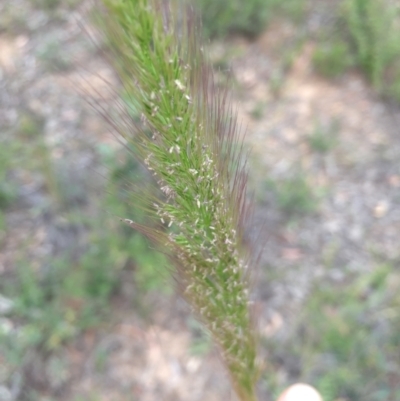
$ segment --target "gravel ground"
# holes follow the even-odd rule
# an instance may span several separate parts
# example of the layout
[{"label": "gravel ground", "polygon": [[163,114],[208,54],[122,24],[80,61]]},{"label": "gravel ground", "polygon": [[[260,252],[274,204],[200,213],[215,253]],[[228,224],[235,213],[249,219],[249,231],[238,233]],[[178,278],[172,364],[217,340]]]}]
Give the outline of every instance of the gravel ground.
[{"label": "gravel ground", "polygon": [[[371,271],[378,260],[390,261],[398,267],[400,259],[398,241],[400,230],[400,141],[398,133],[400,108],[379,99],[358,72],[351,71],[335,82],[324,81],[313,72],[311,60],[314,43],[310,40],[304,40],[296,51],[290,68],[282,68],[282,49],[291,49],[296,37],[294,25],[284,22],[276,22],[254,42],[238,38],[211,46],[212,58],[219,63],[228,59],[232,64],[231,75],[235,84],[233,99],[247,133],[247,142],[251,151],[251,181],[257,192],[256,220],[266,220],[261,236],[266,244],[261,259],[256,302],[262,336],[270,336],[286,326],[306,295],[315,278],[328,276],[337,281],[345,281],[347,272]],[[101,56],[101,52],[82,31],[79,24],[87,9],[86,4],[70,7],[65,3],[52,12],[44,11],[25,0],[12,1],[1,0],[0,8],[0,136],[12,135],[22,115],[33,115],[42,125],[42,140],[50,150],[52,164],[67,187],[71,202],[80,205],[82,215],[91,215],[98,188],[93,170],[100,169],[95,153],[99,145],[118,146],[109,129],[90,108],[77,89],[82,88],[92,96],[111,97],[102,78],[114,82],[113,74]],[[142,317],[121,299],[115,301],[114,323],[106,330],[90,330],[52,356],[37,354],[11,381],[1,383],[7,372],[0,372],[0,401],[20,400],[21,383],[39,392],[41,400],[57,399],[136,400],[234,400],[217,356],[211,351],[199,357],[191,352],[194,331],[189,326],[187,309],[179,299],[148,296],[155,312],[151,319]],[[18,183],[18,202],[6,213],[7,231],[1,237],[0,260],[0,280],[12,274],[20,252],[27,254],[34,270],[46,269],[42,262],[45,256],[55,258],[64,250],[72,246],[78,256],[87,241],[84,226],[70,221],[48,203],[49,184],[44,182],[43,175],[22,166],[14,171],[12,179]],[[299,175],[303,176],[317,205],[310,211],[299,211],[293,216],[283,209],[270,185]],[[335,145],[325,153],[317,152],[310,144],[310,137],[317,126],[333,137]]]}]

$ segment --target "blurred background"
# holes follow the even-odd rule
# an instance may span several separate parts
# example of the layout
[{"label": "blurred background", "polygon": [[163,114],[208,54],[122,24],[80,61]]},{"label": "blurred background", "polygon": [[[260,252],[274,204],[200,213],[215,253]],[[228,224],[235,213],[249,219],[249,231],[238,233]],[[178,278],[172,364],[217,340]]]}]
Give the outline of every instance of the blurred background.
[{"label": "blurred background", "polygon": [[[254,303],[258,318],[265,369],[260,380],[260,400],[273,401],[286,385],[303,380],[317,387],[327,401],[377,401],[400,400],[400,4],[393,0],[192,0],[203,17],[204,34],[219,86],[229,81],[250,152],[250,182],[256,194],[256,221],[266,221],[261,235],[265,248],[257,270]],[[235,400],[210,339],[174,291],[172,283],[161,273],[166,262],[142,237],[120,223],[119,217],[141,221],[143,217],[128,186],[146,180],[146,172],[121,149],[112,131],[87,103],[88,98],[111,104],[116,100],[105,81],[118,84],[102,53],[104,49],[90,22],[90,1],[68,0],[0,0],[0,401],[76,401]]]}]

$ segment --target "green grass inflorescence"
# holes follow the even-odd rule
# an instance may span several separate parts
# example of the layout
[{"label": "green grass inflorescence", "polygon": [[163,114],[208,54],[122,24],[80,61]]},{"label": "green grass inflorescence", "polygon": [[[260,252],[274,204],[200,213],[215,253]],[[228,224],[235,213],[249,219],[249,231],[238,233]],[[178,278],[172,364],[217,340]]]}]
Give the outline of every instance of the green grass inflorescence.
[{"label": "green grass inflorescence", "polygon": [[[149,195],[147,201],[149,214],[162,225],[147,227],[126,219],[127,223],[147,235],[167,251],[175,265],[174,275],[183,294],[211,334],[220,351],[240,400],[255,401],[255,385],[260,371],[255,357],[257,344],[249,303],[250,258],[243,245],[244,223],[249,216],[246,195],[247,177],[235,115],[225,94],[214,86],[212,72],[205,61],[195,20],[191,15],[170,4],[149,0],[102,0],[103,13],[100,19],[100,27],[105,33],[112,55],[112,61],[132,105],[142,114],[140,123],[129,117],[128,111],[116,117],[103,109],[103,114],[152,173],[158,184],[160,195],[157,199]],[[126,95],[121,105],[126,106]]]}]

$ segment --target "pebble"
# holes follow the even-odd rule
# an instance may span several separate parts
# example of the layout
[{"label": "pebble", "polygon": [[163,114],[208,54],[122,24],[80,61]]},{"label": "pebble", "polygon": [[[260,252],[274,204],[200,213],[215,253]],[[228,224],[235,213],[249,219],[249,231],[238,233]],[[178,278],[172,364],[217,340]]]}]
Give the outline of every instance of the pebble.
[{"label": "pebble", "polygon": [[14,305],[14,302],[10,299],[5,297],[0,294],[0,315],[4,315],[10,312],[12,309]]}]

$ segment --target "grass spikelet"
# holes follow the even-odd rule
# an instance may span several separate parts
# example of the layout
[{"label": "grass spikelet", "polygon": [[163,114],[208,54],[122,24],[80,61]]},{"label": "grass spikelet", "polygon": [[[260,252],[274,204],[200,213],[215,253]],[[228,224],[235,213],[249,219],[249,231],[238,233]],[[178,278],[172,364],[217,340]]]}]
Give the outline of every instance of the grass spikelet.
[{"label": "grass spikelet", "polygon": [[149,0],[101,0],[100,27],[105,33],[111,53],[111,61],[118,74],[130,104],[142,113],[140,122],[131,117],[125,102],[127,97],[121,98],[121,114],[115,115],[105,108],[100,111],[128,144],[132,144],[136,154],[153,175],[159,186],[159,198],[147,198],[148,210],[152,217],[162,223],[157,226],[146,227],[127,219],[125,222],[146,235],[168,252],[175,265],[174,275],[182,293],[209,331],[219,348],[237,394],[241,401],[255,401],[255,386],[259,373],[256,357],[257,342],[249,306],[249,282],[250,260],[244,246],[244,224],[250,214],[246,201],[246,165],[235,114],[230,106],[227,94],[216,88],[211,70],[205,61],[195,20],[189,12],[179,10],[176,4]]}]

